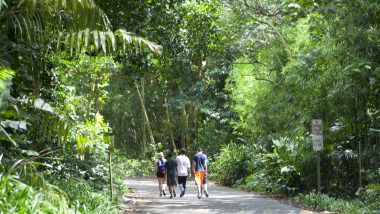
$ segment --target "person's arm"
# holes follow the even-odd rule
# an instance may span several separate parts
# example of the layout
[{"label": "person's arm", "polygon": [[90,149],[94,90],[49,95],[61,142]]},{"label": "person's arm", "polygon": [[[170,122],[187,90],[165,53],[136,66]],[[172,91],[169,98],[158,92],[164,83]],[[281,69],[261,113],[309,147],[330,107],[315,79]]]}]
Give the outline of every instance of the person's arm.
[{"label": "person's arm", "polygon": [[176,176],[178,176],[178,162],[176,160],[175,164],[175,168]]},{"label": "person's arm", "polygon": [[168,165],[166,160],[164,164],[165,168],[165,172],[164,170],[165,178],[167,175],[167,170],[168,172],[167,168],[168,170]]},{"label": "person's arm", "polygon": [[207,177],[208,173],[208,169],[207,160],[207,156],[204,161],[205,170],[205,174]]},{"label": "person's arm", "polygon": [[188,163],[187,161],[188,166],[187,167],[188,173],[188,177],[191,177],[191,172],[190,167],[191,169],[190,161],[191,160],[187,159]]},{"label": "person's arm", "polygon": [[192,173],[195,174],[195,167],[196,163],[194,159],[192,165]]},{"label": "person's arm", "polygon": [[153,174],[155,175],[152,175],[156,177],[157,175],[157,169],[158,171],[157,162],[159,160],[156,160],[154,169]]}]

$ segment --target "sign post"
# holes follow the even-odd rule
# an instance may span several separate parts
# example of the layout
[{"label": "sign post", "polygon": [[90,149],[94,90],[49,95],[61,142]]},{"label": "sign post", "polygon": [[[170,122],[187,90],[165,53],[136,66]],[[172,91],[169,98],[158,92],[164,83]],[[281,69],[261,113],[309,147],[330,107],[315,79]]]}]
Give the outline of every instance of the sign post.
[{"label": "sign post", "polygon": [[321,187],[320,168],[320,154],[319,152],[323,150],[323,124],[322,119],[313,119],[311,123],[312,129],[312,133],[313,149],[316,153],[317,151],[317,179],[318,193],[319,195],[321,191]]}]

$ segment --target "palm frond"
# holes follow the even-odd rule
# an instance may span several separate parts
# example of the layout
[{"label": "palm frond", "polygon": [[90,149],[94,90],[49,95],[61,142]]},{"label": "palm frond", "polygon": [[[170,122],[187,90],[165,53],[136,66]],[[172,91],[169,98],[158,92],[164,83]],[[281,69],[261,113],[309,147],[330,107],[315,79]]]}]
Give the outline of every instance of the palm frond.
[{"label": "palm frond", "polygon": [[0,0],[0,12],[5,8],[7,8],[7,4],[6,4],[5,0]]},{"label": "palm frond", "polygon": [[0,23],[7,23],[10,32],[15,32],[17,38],[31,42],[38,42],[47,37],[42,35],[45,32],[49,33],[59,31],[76,32],[84,28],[89,28],[93,30],[109,30],[111,27],[110,21],[106,15],[97,5],[93,0],[19,0],[17,6],[9,7],[8,8],[4,0],[0,0]]},{"label": "palm frond", "polygon": [[13,137],[10,137],[7,131],[0,125],[0,135],[1,135],[10,142],[16,147],[18,147],[18,143],[11,138]]},{"label": "palm frond", "polygon": [[[132,34],[124,30],[120,29],[114,32],[110,31],[105,31],[91,30],[87,28],[76,33],[72,33],[65,35],[61,32],[57,45],[58,50],[63,47],[67,50],[70,50],[71,55],[75,53],[78,54],[85,51],[92,51],[97,52],[100,50],[105,54],[110,52],[127,53],[125,52],[131,49],[126,47],[132,47],[140,51],[144,48],[147,48],[152,51],[161,55],[162,51],[162,46],[159,45],[144,38],[132,35]],[[65,39],[61,38],[65,37]]]},{"label": "palm frond", "polygon": [[0,66],[0,90],[4,90],[5,88],[5,81],[8,80],[12,79],[12,78],[14,75],[15,74],[14,71],[6,67],[2,66]]}]

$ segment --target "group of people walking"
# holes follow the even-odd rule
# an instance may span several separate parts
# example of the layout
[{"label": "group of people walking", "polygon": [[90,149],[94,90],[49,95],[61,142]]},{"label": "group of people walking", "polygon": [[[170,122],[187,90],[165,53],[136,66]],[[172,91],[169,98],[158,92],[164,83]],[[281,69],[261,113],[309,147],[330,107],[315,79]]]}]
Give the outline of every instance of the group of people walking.
[{"label": "group of people walking", "polygon": [[[207,181],[208,169],[207,156],[203,152],[202,148],[197,148],[197,154],[194,155],[192,160],[194,164],[190,165],[190,159],[186,155],[186,149],[181,149],[179,154],[174,160],[172,152],[167,153],[167,159],[165,159],[164,155],[161,151],[157,160],[155,169],[157,178],[158,179],[160,196],[166,196],[165,187],[165,176],[166,178],[166,183],[168,187],[170,195],[170,198],[176,197],[176,188],[178,183],[180,190],[180,197],[183,197],[185,195],[187,178],[193,173],[196,186],[197,186],[197,196],[199,200],[204,193],[207,198],[209,195],[207,189]],[[192,168],[192,172],[191,174],[190,168]]]}]

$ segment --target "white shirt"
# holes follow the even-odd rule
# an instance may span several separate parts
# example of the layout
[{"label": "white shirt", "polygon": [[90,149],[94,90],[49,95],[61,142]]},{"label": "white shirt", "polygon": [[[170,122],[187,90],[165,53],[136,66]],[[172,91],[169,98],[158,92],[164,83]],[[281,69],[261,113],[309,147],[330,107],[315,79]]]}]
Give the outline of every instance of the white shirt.
[{"label": "white shirt", "polygon": [[188,176],[188,170],[190,167],[190,162],[189,158],[185,155],[178,155],[176,159],[178,164],[177,166],[178,172],[178,176]]}]

